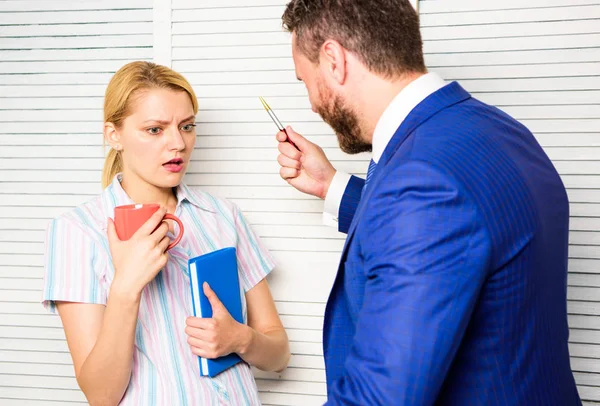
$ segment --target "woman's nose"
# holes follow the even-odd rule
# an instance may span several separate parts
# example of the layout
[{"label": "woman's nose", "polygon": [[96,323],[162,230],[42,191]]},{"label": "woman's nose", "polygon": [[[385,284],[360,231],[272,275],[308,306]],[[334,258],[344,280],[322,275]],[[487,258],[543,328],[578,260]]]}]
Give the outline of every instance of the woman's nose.
[{"label": "woman's nose", "polygon": [[178,128],[170,130],[169,133],[169,141],[168,148],[171,150],[177,150],[179,151],[184,149],[185,147],[185,143],[182,135]]}]

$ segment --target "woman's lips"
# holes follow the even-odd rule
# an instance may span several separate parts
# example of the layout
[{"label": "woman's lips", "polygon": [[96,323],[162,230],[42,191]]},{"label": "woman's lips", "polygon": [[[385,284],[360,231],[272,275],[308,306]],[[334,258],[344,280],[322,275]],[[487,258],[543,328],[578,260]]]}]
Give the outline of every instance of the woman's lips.
[{"label": "woman's lips", "polygon": [[163,164],[163,167],[168,171],[173,173],[177,173],[182,171],[183,169],[183,160],[181,159],[173,159]]}]

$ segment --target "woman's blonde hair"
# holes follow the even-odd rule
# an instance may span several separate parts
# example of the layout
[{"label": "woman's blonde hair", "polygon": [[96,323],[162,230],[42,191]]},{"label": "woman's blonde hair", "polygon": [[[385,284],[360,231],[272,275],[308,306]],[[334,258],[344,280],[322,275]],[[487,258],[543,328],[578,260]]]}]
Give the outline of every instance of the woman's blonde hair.
[{"label": "woman's blonde hair", "polygon": [[[192,102],[194,114],[197,114],[198,108],[197,98],[190,84],[182,75],[167,67],[144,61],[135,61],[127,64],[118,70],[111,79],[106,90],[104,102],[104,122],[110,122],[117,128],[121,127],[124,119],[130,114],[132,96],[138,91],[156,88],[187,92]],[[102,174],[102,188],[107,187],[112,181],[115,175],[124,169],[120,152],[111,148],[106,157]]]}]

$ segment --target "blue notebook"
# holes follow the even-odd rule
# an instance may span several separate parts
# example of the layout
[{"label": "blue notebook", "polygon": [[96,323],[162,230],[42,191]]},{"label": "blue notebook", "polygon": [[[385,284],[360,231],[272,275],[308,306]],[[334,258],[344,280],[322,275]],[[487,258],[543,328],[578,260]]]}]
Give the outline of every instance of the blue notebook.
[{"label": "blue notebook", "polygon": [[[233,246],[189,259],[188,266],[190,274],[193,308],[195,317],[212,318],[212,308],[208,299],[204,294],[202,286],[206,281],[234,319],[243,324],[241,294],[238,274],[236,250]],[[237,354],[233,353],[216,359],[208,359],[199,357],[200,369],[200,375],[213,377],[242,360]]]}]

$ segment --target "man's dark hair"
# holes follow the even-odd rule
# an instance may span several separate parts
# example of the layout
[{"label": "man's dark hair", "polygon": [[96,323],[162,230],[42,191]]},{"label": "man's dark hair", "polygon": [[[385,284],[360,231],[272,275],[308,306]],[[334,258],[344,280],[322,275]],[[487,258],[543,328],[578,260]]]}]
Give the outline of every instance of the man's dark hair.
[{"label": "man's dark hair", "polygon": [[320,48],[327,39],[337,40],[343,47],[358,56],[369,70],[385,77],[397,77],[409,72],[426,72],[424,61],[418,15],[408,0],[290,0],[282,17],[283,27],[296,35],[296,45],[313,64],[318,62]]}]

